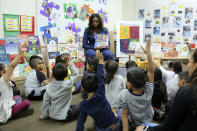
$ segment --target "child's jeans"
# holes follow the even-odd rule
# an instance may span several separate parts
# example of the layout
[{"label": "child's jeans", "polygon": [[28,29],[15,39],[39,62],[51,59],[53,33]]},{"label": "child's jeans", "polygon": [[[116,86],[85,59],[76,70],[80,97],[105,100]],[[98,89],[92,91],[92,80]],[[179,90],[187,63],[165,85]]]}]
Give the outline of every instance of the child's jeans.
[{"label": "child's jeans", "polygon": [[110,128],[98,128],[96,125],[95,123],[95,126],[96,130],[99,131],[121,131],[122,127],[122,122],[123,121],[119,120],[118,121],[116,124],[117,127],[113,130]]},{"label": "child's jeans", "polygon": [[30,106],[30,102],[27,100],[22,101],[21,97],[19,96],[15,96],[14,95],[13,100],[15,100],[16,104],[13,106],[12,107],[12,113],[11,117],[13,117],[22,111]]}]

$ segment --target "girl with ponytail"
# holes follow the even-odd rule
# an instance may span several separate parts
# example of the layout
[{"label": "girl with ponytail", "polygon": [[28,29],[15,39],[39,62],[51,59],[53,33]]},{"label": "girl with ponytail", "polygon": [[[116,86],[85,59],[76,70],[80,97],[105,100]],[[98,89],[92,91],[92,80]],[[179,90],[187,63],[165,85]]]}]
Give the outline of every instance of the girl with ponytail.
[{"label": "girl with ponytail", "polygon": [[117,113],[116,115],[115,110],[118,106],[119,108],[119,96],[122,90],[125,89],[126,89],[126,85],[124,80],[122,76],[121,75],[117,75],[118,65],[118,63],[116,61],[112,60],[108,60],[105,65],[106,75],[106,84],[105,88],[106,92],[106,97],[110,104],[112,108],[112,110],[117,117]]}]

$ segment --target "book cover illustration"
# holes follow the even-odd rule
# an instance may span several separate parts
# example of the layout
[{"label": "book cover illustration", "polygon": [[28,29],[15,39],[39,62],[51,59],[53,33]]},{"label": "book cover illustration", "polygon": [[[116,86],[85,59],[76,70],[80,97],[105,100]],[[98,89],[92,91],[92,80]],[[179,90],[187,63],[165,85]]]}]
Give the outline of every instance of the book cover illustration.
[{"label": "book cover illustration", "polygon": [[110,45],[108,45],[109,41],[109,36],[105,34],[96,34],[95,39],[95,45],[94,46],[95,48],[100,47],[106,47]]}]

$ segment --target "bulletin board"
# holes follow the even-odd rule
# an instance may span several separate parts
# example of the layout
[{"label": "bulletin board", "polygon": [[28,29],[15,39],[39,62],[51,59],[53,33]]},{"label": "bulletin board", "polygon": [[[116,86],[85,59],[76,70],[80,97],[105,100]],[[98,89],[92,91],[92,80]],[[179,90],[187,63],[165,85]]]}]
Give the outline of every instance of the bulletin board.
[{"label": "bulletin board", "polygon": [[162,43],[184,43],[185,38],[186,40],[187,38],[189,42],[193,43],[197,43],[197,4],[195,0],[143,0],[137,0],[136,3],[136,20],[141,20],[144,24],[144,42],[146,37],[151,37],[151,38],[153,42]]}]

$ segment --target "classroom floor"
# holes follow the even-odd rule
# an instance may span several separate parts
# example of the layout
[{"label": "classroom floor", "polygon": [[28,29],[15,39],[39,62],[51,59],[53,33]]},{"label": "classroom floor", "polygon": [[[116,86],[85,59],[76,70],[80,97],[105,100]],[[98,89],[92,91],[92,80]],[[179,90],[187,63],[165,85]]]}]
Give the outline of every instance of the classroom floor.
[{"label": "classroom floor", "polygon": [[[76,126],[77,122],[76,120],[71,122],[63,122],[47,119],[49,120],[40,120],[39,118],[40,114],[40,110],[42,102],[43,101],[31,101],[31,107],[29,107],[34,109],[34,111],[33,115],[27,117],[21,118],[16,119],[8,121],[8,123],[4,125],[0,125],[0,129],[3,129],[3,131],[75,131]],[[94,128],[92,118],[88,117],[85,124],[85,130],[83,131],[96,131]],[[72,97],[72,104],[79,102],[82,100],[80,94],[77,94]],[[22,86],[19,86],[17,85],[20,89],[21,91]]]}]

